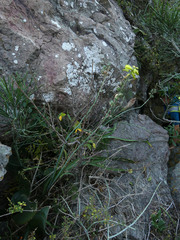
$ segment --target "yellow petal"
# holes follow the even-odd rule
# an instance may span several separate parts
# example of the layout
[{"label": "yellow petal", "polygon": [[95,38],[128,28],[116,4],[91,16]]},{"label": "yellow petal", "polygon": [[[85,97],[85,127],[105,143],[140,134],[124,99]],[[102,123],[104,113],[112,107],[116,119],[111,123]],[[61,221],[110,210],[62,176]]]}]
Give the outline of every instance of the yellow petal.
[{"label": "yellow petal", "polygon": [[94,143],[92,144],[94,149],[96,148],[96,144]]},{"label": "yellow petal", "polygon": [[61,112],[58,117],[61,122],[62,120],[62,118],[66,116],[66,114],[62,112]]},{"label": "yellow petal", "polygon": [[75,133],[79,132],[77,131],[82,132],[82,129],[78,128],[75,130]]},{"label": "yellow petal", "polygon": [[122,70],[129,71],[134,69],[129,65],[125,65],[125,68]]},{"label": "yellow petal", "polygon": [[134,69],[133,72],[137,75],[139,75],[139,71],[136,69]]}]

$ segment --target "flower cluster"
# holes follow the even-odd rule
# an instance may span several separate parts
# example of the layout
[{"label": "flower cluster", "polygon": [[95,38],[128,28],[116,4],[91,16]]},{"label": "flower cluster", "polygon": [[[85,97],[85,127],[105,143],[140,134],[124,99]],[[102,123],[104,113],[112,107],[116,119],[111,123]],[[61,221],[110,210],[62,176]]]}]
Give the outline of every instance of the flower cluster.
[{"label": "flower cluster", "polygon": [[132,79],[136,79],[137,75],[139,75],[138,67],[134,66],[131,67],[130,65],[125,65],[125,68],[122,70],[128,72],[128,75],[127,73],[126,77],[131,76],[134,78]]},{"label": "flower cluster", "polygon": [[89,205],[86,206],[83,213],[82,218],[83,216],[84,220],[90,223],[91,222],[99,221],[99,223],[103,224],[103,225],[108,223],[113,217],[111,216],[110,215],[108,211],[105,206],[98,209],[95,203],[95,199],[91,197],[89,199]]},{"label": "flower cluster", "polygon": [[49,235],[49,239],[54,240],[56,239],[56,234],[51,234],[53,235]]},{"label": "flower cluster", "polygon": [[10,199],[8,199],[10,203],[10,206],[8,210],[9,210],[9,213],[13,213],[11,214],[18,212],[22,213],[23,211],[23,207],[27,206],[26,205],[26,204],[23,200],[23,202],[18,201],[20,202],[17,202],[17,204],[13,204]]}]

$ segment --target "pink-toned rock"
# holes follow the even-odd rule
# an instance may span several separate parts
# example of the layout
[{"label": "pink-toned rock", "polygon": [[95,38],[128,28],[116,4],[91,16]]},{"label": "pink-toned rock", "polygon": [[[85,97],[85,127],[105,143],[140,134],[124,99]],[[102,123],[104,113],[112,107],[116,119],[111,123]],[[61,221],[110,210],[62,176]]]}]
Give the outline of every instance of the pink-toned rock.
[{"label": "pink-toned rock", "polygon": [[135,36],[131,29],[129,22],[125,19],[121,10],[113,0],[95,1],[97,0],[65,0],[54,1],[46,0],[1,0],[0,11],[0,71],[1,75],[7,75],[16,71],[33,73],[41,86],[39,93],[40,98],[47,102],[57,102],[59,106],[66,108],[70,108],[74,107],[80,109],[96,95],[104,81],[104,77],[102,73],[103,66],[109,65],[110,69],[105,81],[102,89],[101,98],[106,100],[112,97],[122,77],[122,70],[126,64],[131,64],[136,65],[136,60],[133,54],[133,46]]}]

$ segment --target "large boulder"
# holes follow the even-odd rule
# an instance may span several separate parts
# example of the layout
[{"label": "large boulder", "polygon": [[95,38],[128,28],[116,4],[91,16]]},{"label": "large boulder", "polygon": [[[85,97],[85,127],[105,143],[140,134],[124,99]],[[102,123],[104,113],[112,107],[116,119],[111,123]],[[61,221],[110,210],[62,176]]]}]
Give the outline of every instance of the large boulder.
[{"label": "large boulder", "polygon": [[[128,21],[125,19],[121,10],[115,1],[111,0],[96,1],[92,0],[66,0],[53,1],[49,0],[24,0],[20,1],[6,0],[2,0],[0,7],[0,75],[8,75],[16,71],[21,72],[28,72],[34,74],[41,87],[39,90],[39,96],[43,101],[56,103],[64,109],[75,107],[76,109],[86,105],[97,93],[101,85],[104,84],[101,95],[102,99],[111,97],[122,78],[122,69],[127,64],[136,65],[136,60],[133,54],[133,49],[135,36]],[[132,95],[134,94],[135,88],[130,88]],[[103,69],[107,72],[108,67],[108,73],[104,74]],[[127,88],[132,87],[132,84],[127,86]],[[102,82],[106,76],[106,82]]]},{"label": "large boulder", "polygon": [[[122,239],[126,236],[127,239],[139,240],[140,239],[147,239],[147,234],[151,232],[151,215],[158,212],[164,206],[169,206],[173,201],[167,181],[167,173],[168,169],[167,164],[169,157],[168,134],[166,130],[151,120],[148,116],[144,115],[131,114],[128,120],[125,120],[118,123],[107,151],[104,156],[108,157],[105,173],[106,179],[111,179],[106,181],[106,186],[109,184],[108,190],[106,196],[106,201],[109,202],[109,207],[112,211],[113,219],[120,223],[117,227],[111,228],[110,235],[112,236],[117,234],[115,239]],[[129,224],[129,226],[124,232],[124,230]],[[116,233],[121,233],[120,236]]]}]

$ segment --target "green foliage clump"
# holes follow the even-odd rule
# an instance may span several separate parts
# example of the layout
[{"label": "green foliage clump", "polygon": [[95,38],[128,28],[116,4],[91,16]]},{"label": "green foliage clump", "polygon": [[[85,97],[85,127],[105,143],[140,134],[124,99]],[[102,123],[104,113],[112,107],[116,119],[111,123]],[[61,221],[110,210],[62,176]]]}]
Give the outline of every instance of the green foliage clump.
[{"label": "green foliage clump", "polygon": [[154,228],[159,232],[163,232],[166,228],[164,220],[162,218],[162,214],[160,209],[157,213],[153,213],[151,216],[151,219],[152,223],[151,223]]},{"label": "green foliage clump", "polygon": [[[46,235],[51,239],[66,239],[77,231],[77,237],[83,233],[89,238],[93,229],[96,229],[99,235],[102,228],[106,226],[111,220],[109,212],[105,206],[98,208],[92,200],[88,203],[84,209],[79,210],[78,214],[71,211],[71,207],[78,199],[78,189],[76,185],[72,185],[73,180],[81,185],[81,180],[80,173],[84,168],[91,169],[106,168],[105,162],[107,158],[100,155],[102,148],[106,148],[111,135],[115,129],[105,125],[112,122],[117,114],[121,115],[125,109],[130,109],[133,104],[123,107],[124,99],[123,91],[127,84],[134,80],[138,74],[137,67],[126,65],[124,71],[127,72],[123,80],[123,84],[118,87],[116,96],[113,99],[115,102],[105,114],[101,121],[97,125],[89,126],[88,117],[97,101],[103,87],[101,87],[91,106],[83,117],[79,118],[72,115],[67,112],[56,112],[50,104],[41,104],[35,102],[35,96],[37,88],[34,78],[24,75],[15,74],[6,78],[0,78],[0,115],[6,119],[10,128],[7,134],[12,135],[12,146],[13,154],[10,159],[8,166],[15,176],[19,187],[9,193],[8,197],[10,206],[2,216],[9,216],[8,231],[4,235],[13,235],[13,232],[18,232],[14,238],[18,240],[22,238],[25,240],[32,239],[40,239]],[[106,77],[109,70],[109,66],[103,69],[103,73]],[[120,108],[116,108],[115,114],[111,116],[113,108],[117,107],[121,100]],[[122,169],[114,169],[117,171],[122,171]]]},{"label": "green foliage clump", "polygon": [[119,5],[122,7],[129,21],[132,23],[134,31],[136,35],[135,52],[138,62],[140,73],[143,80],[148,86],[149,91],[153,88],[155,88],[156,84],[165,79],[167,75],[174,76],[178,72],[180,65],[179,66],[180,50],[180,10],[179,12],[180,5],[178,0],[164,1],[165,0],[139,1],[124,1],[118,0]]},{"label": "green foliage clump", "polygon": [[[167,97],[167,88],[168,90],[168,98],[170,103],[174,97],[180,95],[179,75],[180,61],[180,17],[180,4],[178,0],[161,0],[143,1],[139,0],[135,1],[127,0],[128,1],[118,0],[119,5],[123,8],[125,15],[131,23],[136,36],[135,49],[135,54],[137,58],[141,78],[140,81],[140,85],[145,87],[139,89],[137,96],[137,99],[144,102],[149,95],[151,99],[147,105],[142,110],[142,112],[148,115],[159,124],[162,124],[163,127],[167,127],[170,137],[170,144],[172,144],[174,136],[177,135],[174,131],[171,125],[167,126],[171,121],[168,116],[166,111],[164,111],[165,102],[161,100]],[[162,109],[156,107],[156,104],[152,103],[155,99]],[[142,91],[142,89],[147,90],[147,92]]]},{"label": "green foliage clump", "polygon": [[[0,99],[0,115],[6,118],[10,126],[10,130],[8,133],[12,135],[12,144],[13,154],[9,163],[9,168],[16,176],[16,181],[18,181],[18,188],[8,196],[10,205],[3,213],[0,218],[8,216],[7,229],[3,234],[4,240],[9,235],[14,240],[25,239],[23,240],[38,239],[42,239],[46,236],[50,239],[66,239],[70,238],[85,239],[95,239],[97,234],[101,239],[105,236],[109,237],[111,227],[118,226],[125,227],[125,225],[115,220],[111,217],[110,205],[112,198],[106,178],[102,178],[104,182],[100,182],[101,176],[97,175],[100,168],[104,172],[107,170],[118,173],[122,172],[132,174],[134,170],[130,169],[109,168],[106,162],[110,159],[106,156],[102,155],[103,150],[106,149],[110,140],[115,139],[127,142],[132,142],[137,141],[113,137],[112,134],[115,130],[116,126],[113,121],[120,118],[124,112],[129,111],[135,102],[135,98],[131,99],[128,103],[125,101],[124,92],[127,85],[132,83],[139,73],[138,68],[134,66],[126,65],[124,69],[126,73],[120,84],[107,112],[97,125],[90,126],[88,120],[89,115],[97,101],[102,89],[101,87],[99,92],[95,98],[93,103],[83,117],[79,117],[64,111],[55,111],[53,107],[49,104],[37,104],[33,97],[36,92],[36,85],[25,76],[15,75],[8,78],[0,78],[0,89],[2,96]],[[94,172],[96,178],[92,184],[83,179],[91,172]],[[105,76],[109,70],[109,66],[103,71],[106,71]],[[86,189],[86,194],[82,191]],[[147,143],[151,146],[149,142],[145,141]]]},{"label": "green foliage clump", "polygon": [[[144,44],[144,49],[147,53],[152,54],[152,60],[151,58],[152,63],[157,63],[154,65],[161,70],[165,66],[170,66],[171,70],[175,70],[177,62],[180,56],[180,42],[179,38],[180,30],[180,18],[179,5],[179,1],[169,1],[155,0],[150,4],[149,4],[143,14],[139,13],[138,21],[141,29],[141,33],[145,33],[143,37],[146,44]],[[138,51],[138,46],[137,49]],[[143,54],[146,55],[148,54]]]},{"label": "green foliage clump", "polygon": [[[31,142],[33,137],[37,137],[38,128],[42,127],[43,123],[42,124],[42,119],[38,119],[41,117],[36,112],[34,106],[32,102],[35,93],[34,90],[35,88],[31,86],[34,82],[33,78],[28,79],[28,75],[21,75],[16,73],[16,74],[9,77],[7,79],[4,77],[0,79],[0,115],[6,118],[6,120],[9,124],[10,128],[10,132],[13,136],[15,141],[23,141],[31,136]],[[37,131],[34,130],[37,129]]]}]

